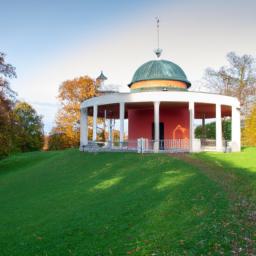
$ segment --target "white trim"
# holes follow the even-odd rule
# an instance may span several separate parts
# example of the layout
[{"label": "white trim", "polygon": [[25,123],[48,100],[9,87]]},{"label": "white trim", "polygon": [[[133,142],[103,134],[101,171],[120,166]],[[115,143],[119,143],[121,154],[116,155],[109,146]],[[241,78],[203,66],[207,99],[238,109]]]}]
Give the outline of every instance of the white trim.
[{"label": "white trim", "polygon": [[185,91],[159,91],[157,92],[146,92],[124,93],[114,93],[100,96],[96,97],[86,100],[81,104],[81,108],[89,107],[93,107],[95,105],[100,105],[124,103],[149,102],[153,102],[157,101],[162,102],[188,102],[192,101],[196,103],[217,104],[223,105],[232,106],[239,108],[240,104],[237,98],[221,95],[206,93],[195,92]]}]

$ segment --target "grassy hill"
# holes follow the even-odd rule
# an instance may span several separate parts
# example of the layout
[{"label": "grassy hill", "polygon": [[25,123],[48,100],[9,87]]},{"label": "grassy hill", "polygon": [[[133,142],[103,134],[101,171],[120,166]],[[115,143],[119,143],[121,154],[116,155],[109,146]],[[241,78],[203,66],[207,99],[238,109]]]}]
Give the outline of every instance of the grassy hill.
[{"label": "grassy hill", "polygon": [[[239,154],[194,154],[189,161],[177,159],[167,155],[141,155],[133,153],[111,153],[89,154],[73,150],[54,152],[39,152],[22,154],[0,161],[0,255],[138,255],[211,255],[229,255],[238,248],[243,253],[248,244],[244,240],[244,233],[251,241],[255,226],[252,225],[243,230],[243,223],[239,220],[247,218],[235,212],[234,203],[237,197],[230,196],[230,191],[239,188],[239,193],[255,203],[256,169],[256,149],[249,149]],[[217,169],[211,167],[205,172],[201,162],[212,163]],[[226,189],[225,184],[229,185],[230,190]],[[253,245],[248,249],[254,250]],[[230,178],[226,173],[231,174]]]}]

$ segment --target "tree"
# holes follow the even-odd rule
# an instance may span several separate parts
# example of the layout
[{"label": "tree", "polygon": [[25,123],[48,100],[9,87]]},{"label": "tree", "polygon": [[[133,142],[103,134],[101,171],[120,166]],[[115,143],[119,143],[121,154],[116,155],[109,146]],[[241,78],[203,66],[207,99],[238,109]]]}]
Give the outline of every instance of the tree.
[{"label": "tree", "polygon": [[0,51],[0,158],[7,155],[11,152],[15,150],[15,147],[13,139],[13,114],[12,110],[14,105],[15,93],[11,89],[9,85],[7,78],[15,78],[16,76],[15,68],[11,65],[5,62],[5,54]]},{"label": "tree", "polygon": [[28,103],[24,102],[18,102],[15,106],[14,110],[15,126],[15,140],[18,147],[22,152],[39,150],[42,149],[44,140],[42,117],[38,115],[36,111]]},{"label": "tree", "polygon": [[9,155],[13,150],[14,152],[16,147],[15,147],[13,135],[13,121],[12,102],[8,99],[4,98],[1,94],[0,97],[0,158]]},{"label": "tree", "polygon": [[48,150],[59,150],[68,148],[70,146],[67,142],[67,138],[66,138],[65,134],[61,133],[53,133],[49,135],[48,142]]},{"label": "tree", "polygon": [[256,146],[256,104],[254,104],[254,107],[253,107],[251,112],[245,120],[245,125],[242,134],[243,144],[249,146]]},{"label": "tree", "polygon": [[15,92],[12,90],[11,89],[9,85],[9,80],[8,82],[7,78],[16,78],[17,76],[15,71],[15,67],[14,67],[10,64],[6,63],[5,60],[6,55],[4,53],[0,52],[0,96],[6,98],[9,96],[11,96],[15,95]]},{"label": "tree", "polygon": [[[56,119],[56,127],[54,127],[53,133],[59,133],[63,134],[62,137],[65,136],[65,140],[68,140],[64,143],[69,145],[70,147],[79,145],[80,135],[80,130],[79,126],[80,118],[80,104],[85,100],[92,97],[96,96],[96,89],[97,85],[96,81],[91,78],[87,76],[84,76],[63,82],[59,88],[59,93],[58,97],[61,103],[61,108],[58,113]],[[91,119],[89,117],[89,123],[92,123]]]},{"label": "tree", "polygon": [[205,73],[206,86],[210,91],[230,96],[233,96],[238,98],[241,104],[241,111],[242,115],[246,115],[250,109],[252,104],[255,100],[256,96],[256,60],[253,56],[249,55],[245,55],[239,56],[233,52],[227,53],[228,66],[224,66],[216,71],[212,68],[208,68]]},{"label": "tree", "polygon": [[[223,120],[222,123],[223,138],[226,140],[230,141],[231,139],[231,121],[229,120]],[[216,139],[216,123],[214,122],[212,122],[205,125],[206,136],[206,139]],[[201,138],[202,136],[202,125],[198,126],[197,126],[195,130],[195,137],[197,138]]]},{"label": "tree", "polygon": [[20,151],[29,151],[41,149],[43,144],[43,128],[42,119],[30,105],[24,102],[15,103],[16,99],[16,94],[11,88],[9,83],[8,78],[15,78],[16,76],[15,68],[12,65],[5,62],[5,54],[0,52],[0,158],[5,156],[13,152]]}]

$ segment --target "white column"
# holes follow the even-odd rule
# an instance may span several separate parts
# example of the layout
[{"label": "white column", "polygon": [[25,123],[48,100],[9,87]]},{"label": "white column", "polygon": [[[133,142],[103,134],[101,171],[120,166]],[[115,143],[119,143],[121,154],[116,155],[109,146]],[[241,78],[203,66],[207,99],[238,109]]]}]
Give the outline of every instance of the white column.
[{"label": "white column", "polygon": [[205,114],[203,114],[202,121],[202,134],[201,138],[206,139],[206,134],[205,119]]},{"label": "white column", "polygon": [[83,150],[83,146],[87,145],[88,143],[88,115],[87,108],[82,108],[80,114],[80,150]]},{"label": "white column", "polygon": [[111,147],[112,145],[112,119],[107,120],[109,121],[108,124],[108,129],[109,133],[108,136],[108,140]]},{"label": "white column", "polygon": [[108,141],[107,140],[105,136],[106,134],[106,123],[107,115],[107,111],[105,108],[104,112],[104,116],[103,127],[104,131],[103,129],[104,135],[104,142]]},{"label": "white column", "polygon": [[154,140],[155,138],[154,147],[154,152],[158,152],[159,150],[159,116],[160,102],[154,102]]},{"label": "white column", "polygon": [[222,133],[222,128],[221,111],[221,106],[220,104],[216,104],[216,151],[222,152],[223,150]]},{"label": "white column", "polygon": [[240,152],[241,148],[241,130],[240,125],[241,127],[240,120],[240,111],[238,107],[232,106],[232,133],[231,137],[232,141],[231,143],[232,151],[235,152]]},{"label": "white column", "polygon": [[99,106],[95,105],[93,107],[93,141],[96,141],[97,139],[97,119],[98,111],[98,107]]},{"label": "white column", "polygon": [[120,121],[120,146],[122,146],[122,144],[124,141],[124,126],[125,110],[125,103],[121,102],[123,103],[120,103],[119,113]]},{"label": "white column", "polygon": [[189,102],[189,108],[190,124],[190,152],[193,152],[194,150],[194,142],[195,138],[194,133],[194,112],[195,114],[194,105],[195,105],[194,102]]}]

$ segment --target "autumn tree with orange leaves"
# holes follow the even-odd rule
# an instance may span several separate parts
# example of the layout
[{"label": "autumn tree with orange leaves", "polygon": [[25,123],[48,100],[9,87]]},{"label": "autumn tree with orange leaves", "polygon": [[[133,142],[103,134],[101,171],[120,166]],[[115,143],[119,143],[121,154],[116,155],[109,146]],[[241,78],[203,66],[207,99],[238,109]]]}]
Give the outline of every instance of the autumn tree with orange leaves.
[{"label": "autumn tree with orange leaves", "polygon": [[245,125],[242,134],[243,144],[247,146],[256,146],[256,103],[252,109],[251,113],[249,114],[245,120]]},{"label": "autumn tree with orange leaves", "polygon": [[[57,140],[52,137],[61,134],[63,143],[65,146],[59,146],[59,148],[67,147],[75,147],[79,145],[80,135],[79,125],[80,117],[80,105],[83,101],[92,97],[96,96],[96,89],[97,85],[95,80],[94,80],[88,76],[81,76],[81,77],[70,80],[65,81],[60,85],[59,90],[58,98],[61,103],[61,107],[56,117],[56,125],[53,129],[49,139],[49,149],[54,148],[54,149],[58,148],[56,145],[50,145]],[[89,117],[89,126],[92,121]],[[90,136],[90,130],[89,133]]]}]

